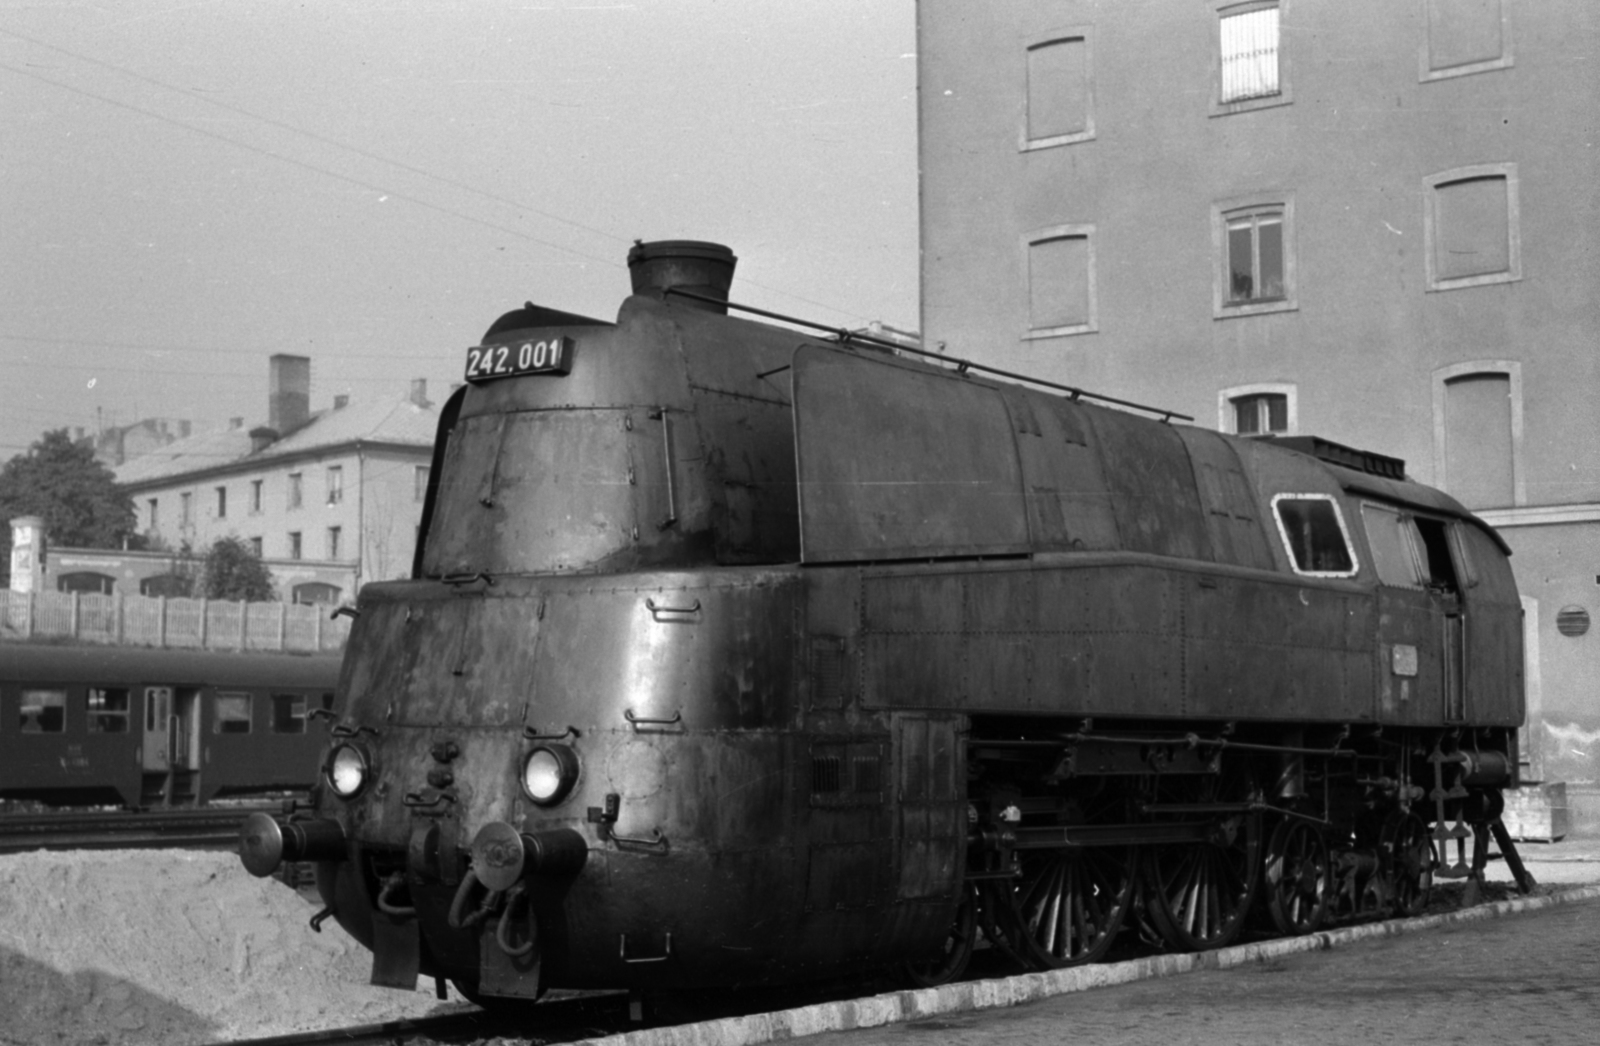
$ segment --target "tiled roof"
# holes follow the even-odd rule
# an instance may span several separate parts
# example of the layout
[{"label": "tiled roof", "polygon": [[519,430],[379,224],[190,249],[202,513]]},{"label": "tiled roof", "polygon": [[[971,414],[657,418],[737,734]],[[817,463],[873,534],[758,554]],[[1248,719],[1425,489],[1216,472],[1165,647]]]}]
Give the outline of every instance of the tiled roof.
[{"label": "tiled roof", "polygon": [[304,425],[255,454],[251,452],[250,426],[194,435],[136,457],[112,470],[119,485],[141,484],[229,466],[256,467],[280,458],[361,442],[393,444],[432,448],[439,416],[436,408],[419,406],[406,397],[351,404],[318,412]]}]

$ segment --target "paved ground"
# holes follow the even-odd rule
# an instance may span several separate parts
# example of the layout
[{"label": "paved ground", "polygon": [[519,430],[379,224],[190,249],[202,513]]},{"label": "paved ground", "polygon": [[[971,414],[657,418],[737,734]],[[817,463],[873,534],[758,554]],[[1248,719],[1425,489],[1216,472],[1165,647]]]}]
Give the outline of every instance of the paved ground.
[{"label": "paved ground", "polygon": [[[1424,932],[1357,942],[1329,951],[1303,953],[1225,970],[1208,970],[1064,995],[1014,1007],[808,1037],[807,1046],[1039,1046],[1070,1042],[1076,1046],[1219,1046],[1333,1046],[1392,1043],[1538,1044],[1588,1046],[1600,1041],[1600,900],[1496,919],[1447,926]],[[1525,843],[1518,847],[1526,865],[1541,885],[1600,883],[1600,839],[1571,839],[1555,844]],[[1510,882],[1509,869],[1495,861],[1487,878]]]},{"label": "paved ground", "polygon": [[1235,1046],[1456,1043],[1590,1045],[1600,1040],[1600,901],[1357,943],[1336,950],[1301,954],[1228,970],[1211,970],[1070,994],[1009,1008],[811,1037],[806,1046],[1030,1046],[1070,1042],[1078,1046],[1225,1044]]}]

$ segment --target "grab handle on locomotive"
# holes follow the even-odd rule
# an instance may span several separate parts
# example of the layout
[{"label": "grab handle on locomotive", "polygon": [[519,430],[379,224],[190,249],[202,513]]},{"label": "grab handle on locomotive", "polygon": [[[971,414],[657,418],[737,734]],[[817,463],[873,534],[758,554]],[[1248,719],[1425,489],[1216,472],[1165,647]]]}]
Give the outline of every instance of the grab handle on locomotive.
[{"label": "grab handle on locomotive", "polygon": [[686,607],[672,606],[658,604],[648,596],[645,601],[645,605],[655,621],[662,623],[679,623],[686,622],[688,618],[700,613],[702,606],[699,600],[695,599],[691,605]]},{"label": "grab handle on locomotive", "polygon": [[630,958],[627,953],[627,934],[620,934],[619,956],[625,964],[640,964],[664,962],[672,957],[672,931],[666,931],[664,939],[664,949],[663,954],[656,956]]},{"label": "grab handle on locomotive", "polygon": [[525,740],[540,742],[563,741],[570,737],[574,739],[581,737],[581,732],[574,726],[570,725],[562,732],[558,734],[549,734],[539,733],[537,728],[531,725],[524,727],[522,735]]},{"label": "grab handle on locomotive", "polygon": [[624,710],[624,718],[637,729],[641,725],[650,725],[667,726],[677,724],[682,721],[682,710],[676,710],[670,718],[636,716],[630,708]]},{"label": "grab handle on locomotive", "polygon": [[408,792],[402,798],[402,805],[411,808],[430,808],[438,806],[444,803],[453,803],[457,801],[455,796],[447,792],[439,792],[431,798],[427,798],[421,792]]}]

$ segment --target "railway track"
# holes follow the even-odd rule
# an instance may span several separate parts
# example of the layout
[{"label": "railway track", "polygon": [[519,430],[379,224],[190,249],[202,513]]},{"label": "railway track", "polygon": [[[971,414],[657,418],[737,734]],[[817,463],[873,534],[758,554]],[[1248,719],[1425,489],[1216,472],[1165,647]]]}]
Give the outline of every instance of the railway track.
[{"label": "railway track", "polygon": [[185,848],[235,850],[243,820],[258,809],[276,813],[278,805],[266,806],[237,806],[131,812],[118,810],[53,812],[40,814],[0,814],[0,854],[34,850]]}]

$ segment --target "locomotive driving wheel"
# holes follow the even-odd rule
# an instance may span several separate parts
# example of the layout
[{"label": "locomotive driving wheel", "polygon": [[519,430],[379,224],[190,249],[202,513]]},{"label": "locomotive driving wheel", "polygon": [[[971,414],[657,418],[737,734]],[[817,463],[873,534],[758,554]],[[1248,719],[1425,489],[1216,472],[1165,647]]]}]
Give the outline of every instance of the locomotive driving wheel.
[{"label": "locomotive driving wheel", "polygon": [[1264,866],[1265,890],[1269,913],[1278,931],[1286,935],[1304,935],[1315,931],[1326,918],[1330,902],[1331,869],[1329,851],[1321,832],[1316,825],[1301,820],[1285,820],[1276,827],[1268,844]]},{"label": "locomotive driving wheel", "polygon": [[1431,894],[1433,875],[1437,863],[1432,839],[1427,825],[1415,812],[1396,810],[1386,820],[1380,836],[1380,848],[1386,862],[1394,911],[1400,915],[1408,917],[1420,914],[1426,906]]},{"label": "locomotive driving wheel", "polygon": [[1014,938],[1017,952],[1030,964],[1047,970],[1096,961],[1108,950],[1123,925],[1135,885],[1136,851],[1126,847],[1076,847],[1023,853],[1014,896],[1016,928]]},{"label": "locomotive driving wheel", "polygon": [[[1220,948],[1232,942],[1244,926],[1260,885],[1261,816],[1257,811],[1241,810],[1227,814],[1212,824],[1205,841],[1161,844],[1149,847],[1143,866],[1143,896],[1151,923],[1170,947],[1187,952]],[[1251,783],[1242,778],[1222,787],[1202,788],[1202,802],[1243,803],[1252,797]]]}]

